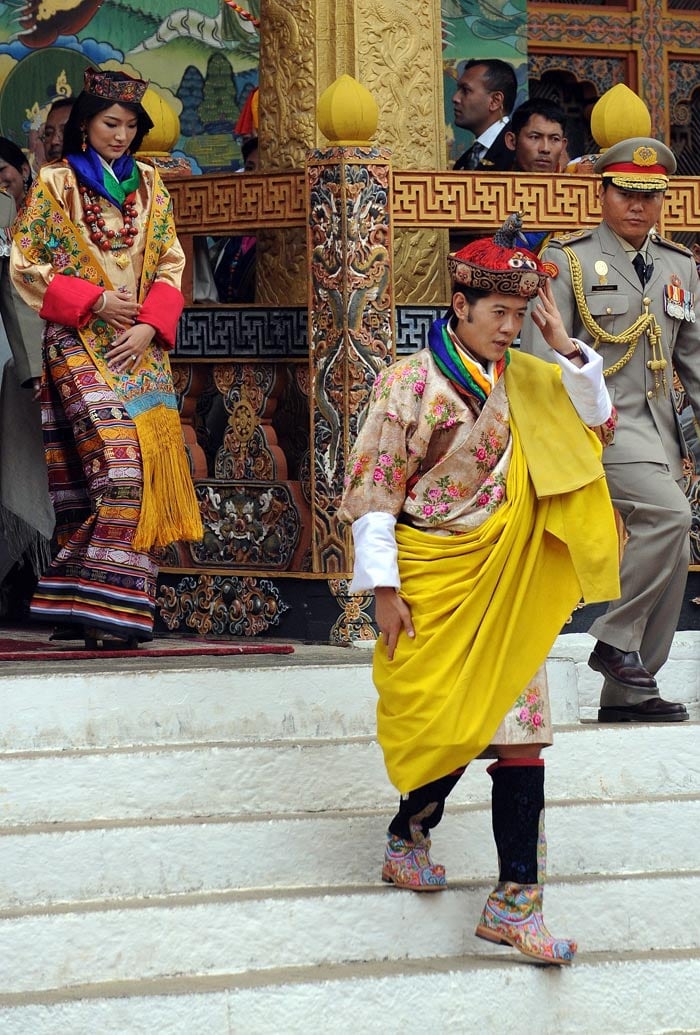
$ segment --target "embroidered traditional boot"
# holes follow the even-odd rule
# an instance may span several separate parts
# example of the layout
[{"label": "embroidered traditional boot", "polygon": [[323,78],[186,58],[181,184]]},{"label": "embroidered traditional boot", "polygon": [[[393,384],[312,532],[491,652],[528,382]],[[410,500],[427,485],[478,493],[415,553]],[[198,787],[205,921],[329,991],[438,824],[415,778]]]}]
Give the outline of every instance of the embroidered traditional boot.
[{"label": "embroidered traditional boot", "polygon": [[433,864],[429,854],[431,841],[422,834],[418,825],[412,830],[413,838],[408,840],[389,834],[386,847],[384,863],[382,869],[382,880],[398,887],[418,891],[437,891],[444,890],[446,886],[445,867],[438,864]]},{"label": "embroidered traditional boot", "polygon": [[429,855],[431,844],[428,834],[429,830],[438,824],[443,814],[446,797],[457,783],[464,771],[464,767],[402,796],[397,814],[389,825],[388,837],[381,879],[398,887],[418,891],[439,891],[446,887],[445,867],[433,863]]},{"label": "embroidered traditional boot", "polygon": [[567,939],[557,939],[548,932],[542,917],[543,882],[546,862],[546,844],[544,833],[544,761],[539,759],[519,759],[515,760],[501,760],[488,769],[492,779],[492,818],[494,835],[499,857],[499,883],[489,896],[476,929],[476,935],[487,940],[512,946],[534,961],[544,964],[562,965],[572,962],[577,949],[576,943]]}]

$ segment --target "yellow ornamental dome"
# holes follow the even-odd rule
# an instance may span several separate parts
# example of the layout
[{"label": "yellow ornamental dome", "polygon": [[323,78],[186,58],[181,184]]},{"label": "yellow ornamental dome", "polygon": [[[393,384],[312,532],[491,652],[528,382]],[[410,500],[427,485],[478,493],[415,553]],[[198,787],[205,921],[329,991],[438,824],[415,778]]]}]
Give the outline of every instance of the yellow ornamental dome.
[{"label": "yellow ornamental dome", "polygon": [[174,110],[153,88],[149,87],[144,94],[142,104],[154,124],[143,140],[140,150],[141,153],[156,154],[165,154],[170,153],[176,144],[180,135],[180,128],[179,117]]},{"label": "yellow ornamental dome", "polygon": [[378,122],[378,107],[371,93],[350,75],[343,74],[323,92],[317,103],[317,125],[330,143],[337,146],[367,146],[376,131]]},{"label": "yellow ornamental dome", "polygon": [[603,150],[631,137],[649,137],[651,133],[651,117],[647,107],[641,98],[623,83],[618,83],[602,95],[593,107],[591,114],[591,133],[597,144]]}]

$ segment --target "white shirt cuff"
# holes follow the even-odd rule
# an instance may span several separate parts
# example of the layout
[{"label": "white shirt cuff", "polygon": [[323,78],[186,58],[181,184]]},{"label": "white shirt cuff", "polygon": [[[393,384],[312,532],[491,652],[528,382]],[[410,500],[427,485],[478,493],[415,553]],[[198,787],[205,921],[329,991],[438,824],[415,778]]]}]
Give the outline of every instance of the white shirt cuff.
[{"label": "white shirt cuff", "polygon": [[580,339],[572,339],[587,358],[587,363],[580,368],[552,349],[550,355],[560,366],[562,373],[562,383],[581,419],[587,426],[594,427],[607,421],[612,411],[612,405],[603,376],[603,357]]},{"label": "white shirt cuff", "polygon": [[369,512],[353,522],[352,527],[355,554],[353,576],[348,592],[354,593],[372,590],[378,586],[389,586],[400,589],[400,581],[398,569],[398,552],[395,535],[396,519],[394,515],[383,512]]}]

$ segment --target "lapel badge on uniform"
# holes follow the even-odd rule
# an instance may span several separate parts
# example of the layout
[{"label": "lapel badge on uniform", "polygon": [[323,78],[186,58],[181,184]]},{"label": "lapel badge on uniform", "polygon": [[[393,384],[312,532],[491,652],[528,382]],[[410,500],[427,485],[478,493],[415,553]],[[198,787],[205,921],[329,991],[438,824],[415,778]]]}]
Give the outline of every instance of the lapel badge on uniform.
[{"label": "lapel badge on uniform", "polygon": [[665,313],[672,319],[683,319],[690,322],[695,322],[694,299],[694,293],[681,287],[681,279],[676,273],[670,276],[670,281],[664,288],[663,300]]}]

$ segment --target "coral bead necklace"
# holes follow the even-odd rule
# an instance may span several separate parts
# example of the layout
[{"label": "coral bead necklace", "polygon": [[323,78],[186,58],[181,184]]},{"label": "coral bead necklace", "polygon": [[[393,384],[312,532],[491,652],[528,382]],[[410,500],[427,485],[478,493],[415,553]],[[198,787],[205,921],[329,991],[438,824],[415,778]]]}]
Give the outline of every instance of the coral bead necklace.
[{"label": "coral bead necklace", "polygon": [[81,192],[85,222],[92,242],[103,251],[116,250],[132,247],[138,234],[138,230],[134,224],[138,214],[133,193],[126,197],[122,206],[123,226],[118,229],[105,229],[106,221],[102,213],[102,208],[99,197],[84,187]]}]

